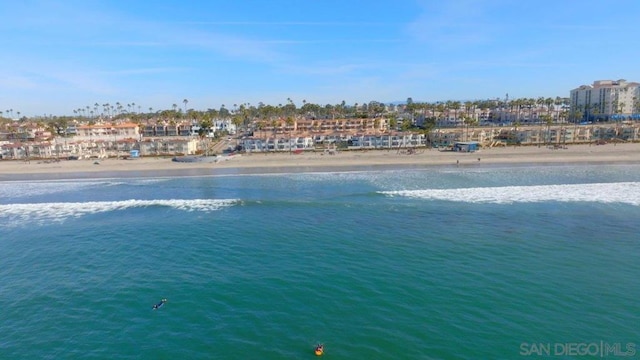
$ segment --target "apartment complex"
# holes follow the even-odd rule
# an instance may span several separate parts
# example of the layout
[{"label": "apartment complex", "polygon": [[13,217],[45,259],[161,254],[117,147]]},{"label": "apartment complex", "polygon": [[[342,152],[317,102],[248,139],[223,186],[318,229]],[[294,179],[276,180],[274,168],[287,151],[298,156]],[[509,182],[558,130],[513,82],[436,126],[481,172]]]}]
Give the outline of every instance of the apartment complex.
[{"label": "apartment complex", "polygon": [[634,82],[628,82],[623,79],[618,80],[600,80],[596,81],[591,85],[583,85],[570,91],[570,99],[571,113],[578,118],[589,121],[596,120],[610,120],[632,118],[636,118],[639,112],[640,98],[640,83]]}]

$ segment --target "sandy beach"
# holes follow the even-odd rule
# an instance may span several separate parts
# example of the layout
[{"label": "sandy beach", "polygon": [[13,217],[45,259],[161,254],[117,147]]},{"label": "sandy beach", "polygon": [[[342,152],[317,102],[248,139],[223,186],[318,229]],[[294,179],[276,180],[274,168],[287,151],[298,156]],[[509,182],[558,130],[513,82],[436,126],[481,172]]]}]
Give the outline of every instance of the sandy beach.
[{"label": "sandy beach", "polygon": [[320,152],[308,152],[300,154],[280,153],[257,153],[232,156],[216,162],[205,162],[185,163],[172,161],[171,157],[163,158],[143,158],[130,160],[118,159],[109,159],[101,160],[97,163],[93,160],[69,160],[51,161],[33,160],[29,162],[19,161],[0,161],[0,181],[52,179],[99,178],[128,177],[224,175],[289,172],[336,171],[363,170],[378,168],[423,168],[431,166],[463,167],[496,166],[511,164],[545,164],[554,165],[576,163],[640,163],[640,144],[622,144],[590,145],[569,145],[565,148],[529,147],[505,147],[485,149],[472,153],[441,151],[434,149],[420,149],[414,154],[396,150],[343,151],[332,154]]}]

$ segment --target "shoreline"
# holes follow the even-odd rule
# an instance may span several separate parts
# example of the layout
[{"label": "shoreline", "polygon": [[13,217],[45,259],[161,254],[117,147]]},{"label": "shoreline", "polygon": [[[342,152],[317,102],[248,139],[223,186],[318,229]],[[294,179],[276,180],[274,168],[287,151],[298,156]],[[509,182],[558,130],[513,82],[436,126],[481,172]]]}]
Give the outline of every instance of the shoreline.
[{"label": "shoreline", "polygon": [[485,149],[472,153],[441,151],[434,149],[419,149],[413,154],[404,153],[396,149],[353,151],[341,151],[332,155],[321,152],[308,152],[300,154],[280,153],[257,153],[236,155],[217,162],[175,162],[170,158],[143,158],[130,160],[118,159],[103,159],[97,164],[92,160],[62,160],[58,162],[32,161],[0,161],[0,181],[57,180],[115,178],[238,175],[315,172],[388,170],[405,169],[492,167],[522,165],[543,165],[556,166],[565,164],[640,164],[640,144],[630,143],[599,145],[572,145],[557,149],[533,146],[523,147],[505,147]]}]

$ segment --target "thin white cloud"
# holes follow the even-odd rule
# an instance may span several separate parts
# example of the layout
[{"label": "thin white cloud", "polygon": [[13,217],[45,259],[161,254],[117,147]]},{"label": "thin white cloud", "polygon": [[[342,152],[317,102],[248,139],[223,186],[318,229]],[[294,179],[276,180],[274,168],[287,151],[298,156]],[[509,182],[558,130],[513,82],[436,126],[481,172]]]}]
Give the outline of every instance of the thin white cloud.
[{"label": "thin white cloud", "polygon": [[169,45],[163,42],[157,41],[109,41],[107,42],[94,42],[87,44],[89,45],[101,47],[159,47],[165,47]]},{"label": "thin white cloud", "polygon": [[145,68],[125,69],[109,71],[104,71],[98,72],[99,74],[112,75],[131,75],[152,74],[171,73],[175,73],[188,71],[191,69],[184,67],[152,67],[150,68]]},{"label": "thin white cloud", "polygon": [[531,27],[537,30],[544,29],[570,30],[591,31],[610,31],[614,30],[619,31],[626,25],[617,23],[614,25],[592,24],[587,25],[583,24],[550,24],[544,25],[540,24],[532,25]]},{"label": "thin white cloud", "polygon": [[126,46],[160,46],[182,50],[197,50],[207,52],[214,56],[221,56],[233,59],[241,59],[256,62],[264,62],[268,63],[281,60],[286,55],[275,48],[275,44],[258,37],[254,38],[192,28],[185,26],[178,26],[174,23],[168,24],[160,22],[143,22],[125,21],[126,31],[131,33],[131,37],[138,39],[131,41],[120,41],[96,43],[108,45],[122,44]]},{"label": "thin white cloud", "polygon": [[447,68],[445,64],[440,64],[424,63],[422,64],[412,64],[403,66],[401,69],[398,77],[404,79],[410,79],[411,81],[420,80],[431,79],[436,77],[447,71]]},{"label": "thin white cloud", "polygon": [[489,42],[492,34],[492,26],[483,17],[485,10],[486,4],[477,0],[453,0],[449,1],[432,2],[422,1],[418,2],[422,7],[420,14],[406,26],[407,34],[417,41],[455,47]]},{"label": "thin white cloud", "polygon": [[277,49],[279,43],[262,37],[259,32],[254,38],[233,34],[233,31],[216,29],[202,29],[195,26],[190,26],[191,22],[177,22],[150,21],[141,14],[125,13],[109,5],[109,3],[99,4],[78,3],[74,4],[59,4],[45,1],[41,3],[43,11],[37,11],[30,17],[26,6],[19,6],[18,15],[23,14],[26,20],[15,24],[29,29],[30,32],[38,31],[43,32],[43,36],[33,36],[30,42],[35,48],[46,34],[57,33],[61,36],[52,37],[39,45],[49,45],[56,44],[70,46],[127,47],[136,48],[174,48],[180,50],[198,50],[209,52],[214,56],[223,56],[232,59],[240,58],[257,62],[272,62],[281,60],[286,55]]},{"label": "thin white cloud", "polygon": [[[327,39],[305,40],[279,39],[250,40],[233,38],[229,38],[224,41],[218,41],[219,45],[225,44],[231,46],[237,46],[251,44],[278,45],[285,45],[330,44],[364,44],[368,43],[379,44],[408,43],[408,39],[373,39],[369,38],[363,39]],[[110,42],[96,42],[87,44],[87,45],[103,47],[164,47],[179,46],[181,42],[177,42],[173,43],[169,42],[153,41],[114,41]],[[206,47],[211,45],[208,43],[199,43]]]},{"label": "thin white cloud", "polygon": [[112,85],[112,83],[99,74],[93,71],[73,70],[68,70],[65,69],[57,71],[51,72],[48,78],[55,82],[58,88],[65,89],[76,92],[86,92],[98,95],[107,95],[117,93],[117,88]]},{"label": "thin white cloud", "polygon": [[38,87],[38,82],[33,80],[31,77],[22,75],[8,74],[0,75],[0,87],[14,90],[37,89]]},{"label": "thin white cloud", "polygon": [[526,61],[515,61],[493,60],[487,61],[465,61],[458,63],[459,67],[480,68],[551,68],[555,69],[562,68],[567,68],[573,66],[570,63],[554,62]]},{"label": "thin white cloud", "polygon": [[306,26],[315,27],[313,26],[322,27],[356,27],[369,26],[373,27],[390,26],[395,26],[399,24],[384,22],[310,22],[298,21],[276,22],[238,21],[178,21],[173,24],[186,25],[213,25],[244,26]]},{"label": "thin white cloud", "polygon": [[107,74],[101,74],[99,70],[85,64],[81,61],[73,60],[55,62],[43,57],[21,57],[8,59],[5,71],[7,75],[0,77],[5,79],[4,84],[13,84],[16,88],[29,89],[39,92],[45,92],[94,93],[103,94],[110,93],[116,90]]},{"label": "thin white cloud", "polygon": [[294,45],[299,44],[329,44],[333,45],[338,44],[368,44],[366,43],[381,44],[405,43],[409,42],[405,39],[322,39],[318,40],[265,40],[261,43],[268,44],[290,44]]},{"label": "thin white cloud", "polygon": [[426,78],[430,78],[438,74],[442,74],[444,71],[452,66],[452,62],[421,62],[397,61],[392,59],[386,60],[380,60],[365,62],[355,62],[333,63],[326,61],[324,62],[320,61],[306,64],[301,66],[288,64],[277,68],[282,72],[305,75],[317,76],[332,75],[354,75],[358,73],[363,74],[371,72],[374,74],[384,70],[386,72],[390,71],[398,76],[409,79]]},{"label": "thin white cloud", "polygon": [[332,64],[313,63],[311,64],[302,65],[292,64],[282,64],[277,67],[276,70],[282,73],[291,74],[295,74],[311,76],[344,75],[365,69],[370,69],[376,67],[375,65],[362,63],[358,64],[354,63]]}]

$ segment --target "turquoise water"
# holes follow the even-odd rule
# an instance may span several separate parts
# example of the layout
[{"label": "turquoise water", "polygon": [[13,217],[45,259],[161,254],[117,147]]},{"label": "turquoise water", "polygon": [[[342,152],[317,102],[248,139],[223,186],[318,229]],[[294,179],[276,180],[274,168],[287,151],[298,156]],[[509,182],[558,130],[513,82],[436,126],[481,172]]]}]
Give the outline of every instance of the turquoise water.
[{"label": "turquoise water", "polygon": [[[614,166],[522,167],[388,171],[156,178],[100,179],[0,183],[0,359],[312,359],[314,344],[325,343],[325,359],[524,359],[536,344],[581,343],[621,344],[622,352],[640,342],[640,237],[640,165]],[[163,297],[169,301],[157,311],[150,308]]]}]

